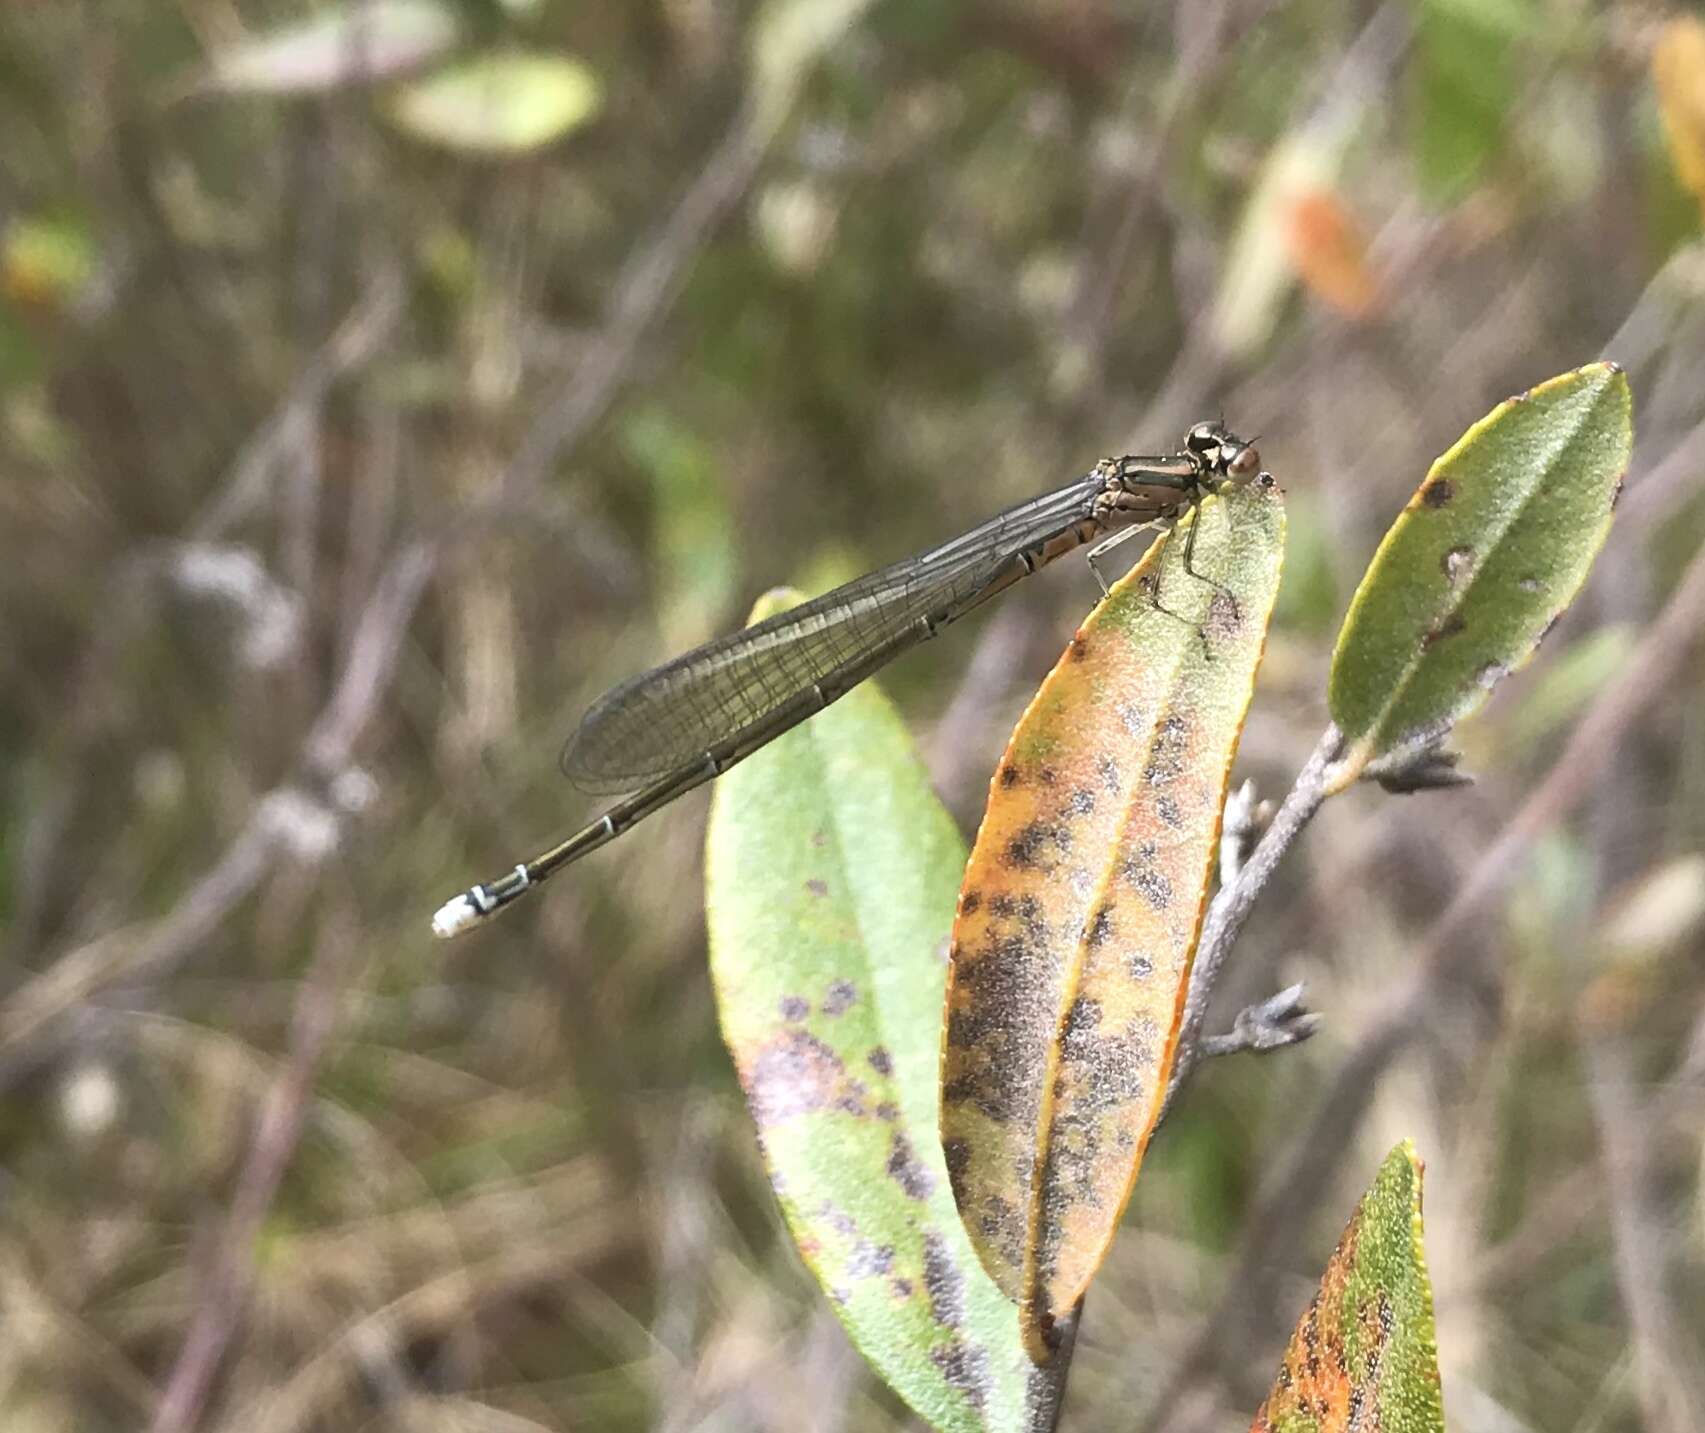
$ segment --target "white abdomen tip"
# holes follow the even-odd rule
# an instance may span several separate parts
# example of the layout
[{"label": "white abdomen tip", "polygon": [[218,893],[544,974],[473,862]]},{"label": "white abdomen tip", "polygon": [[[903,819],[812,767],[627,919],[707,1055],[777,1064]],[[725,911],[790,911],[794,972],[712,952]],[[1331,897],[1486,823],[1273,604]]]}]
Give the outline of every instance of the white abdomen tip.
[{"label": "white abdomen tip", "polygon": [[480,912],[467,893],[463,893],[445,903],[435,914],[432,921],[432,928],[435,935],[441,938],[451,938],[471,927],[479,918]]}]

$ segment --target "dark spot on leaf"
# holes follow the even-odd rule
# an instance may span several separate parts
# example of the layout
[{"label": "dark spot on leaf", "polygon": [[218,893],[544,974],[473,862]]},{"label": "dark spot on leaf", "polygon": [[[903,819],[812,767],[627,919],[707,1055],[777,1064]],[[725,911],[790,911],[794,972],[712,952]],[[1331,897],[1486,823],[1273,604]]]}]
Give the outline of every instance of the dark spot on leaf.
[{"label": "dark spot on leaf", "polygon": [[884,1077],[892,1074],[893,1066],[891,1054],[882,1046],[877,1046],[870,1051],[866,1060],[873,1070]]},{"label": "dark spot on leaf", "polygon": [[1003,892],[992,898],[989,908],[992,916],[1003,921],[1016,921],[1022,924],[1025,936],[1031,941],[1040,945],[1048,940],[1050,933],[1039,899],[1033,895],[1016,896]]},{"label": "dark spot on leaf", "polygon": [[844,980],[837,980],[831,984],[821,1006],[822,1014],[831,1017],[837,1017],[842,1014],[858,1000],[856,989],[851,983]]},{"label": "dark spot on leaf", "polygon": [[1143,736],[1146,726],[1141,711],[1135,705],[1128,702],[1120,702],[1116,709],[1116,715],[1129,736]]},{"label": "dark spot on leaf", "polygon": [[779,1005],[780,1014],[785,1021],[794,1022],[804,1019],[809,1014],[810,1006],[806,1000],[796,995],[790,995],[782,998]]},{"label": "dark spot on leaf", "polygon": [[1008,1201],[998,1195],[990,1195],[982,1204],[978,1219],[978,1226],[985,1239],[996,1251],[1004,1262],[1016,1267],[1021,1263],[1023,1248],[1024,1224],[1017,1209]]},{"label": "dark spot on leaf", "polygon": [[968,915],[973,913],[981,906],[982,898],[980,891],[973,889],[963,893],[960,902],[960,913]]},{"label": "dark spot on leaf", "polygon": [[1073,790],[1066,803],[1065,812],[1069,817],[1081,817],[1093,812],[1096,802],[1096,794],[1092,789],[1085,787],[1078,787]]},{"label": "dark spot on leaf", "polygon": [[971,1150],[968,1142],[962,1138],[955,1137],[943,1141],[942,1146],[943,1155],[951,1180],[957,1193],[970,1166]]},{"label": "dark spot on leaf", "polygon": [[[1159,1043],[1153,1023],[1145,1019],[1126,1029],[1099,1028],[1099,1008],[1092,1018],[1076,1023],[1068,1016],[1062,1038],[1062,1064],[1075,1072],[1072,1084],[1078,1095],[1070,1110],[1070,1121],[1081,1126],[1078,1141],[1055,1139],[1050,1146],[1050,1178],[1067,1179],[1076,1184],[1079,1199],[1094,1197],[1094,1169],[1099,1155],[1094,1134],[1100,1115],[1142,1098],[1154,1075]],[[1071,1155],[1075,1152],[1085,1166],[1077,1175],[1068,1167],[1056,1168],[1056,1155]]]},{"label": "dark spot on leaf", "polygon": [[1179,829],[1183,824],[1183,816],[1175,799],[1167,794],[1160,794],[1156,800],[1156,814],[1162,823],[1173,829]]},{"label": "dark spot on leaf", "polygon": [[1156,855],[1154,843],[1144,842],[1134,857],[1126,861],[1121,872],[1126,881],[1146,899],[1154,910],[1166,910],[1173,901],[1173,891],[1169,879],[1153,865]]},{"label": "dark spot on leaf", "polygon": [[1002,787],[1010,789],[1018,784],[1021,779],[1021,774],[1016,765],[1009,762],[1003,765],[1000,769],[998,778]]},{"label": "dark spot on leaf", "polygon": [[1015,867],[1033,867],[1042,854],[1042,844],[1047,838],[1047,827],[1043,827],[1041,821],[1033,821],[1006,844],[1006,863]]},{"label": "dark spot on leaf", "polygon": [[804,1030],[789,1030],[762,1046],[741,1065],[741,1078],[753,1116],[760,1127],[776,1124],[797,1116],[836,1109],[862,1116],[865,1088],[860,1082],[848,1079],[843,1062],[829,1046]]},{"label": "dark spot on leaf", "polygon": [[1044,847],[1050,843],[1062,850],[1068,849],[1071,843],[1071,833],[1068,827],[1050,825],[1041,821],[1032,821],[1008,842],[1005,853],[1005,864],[1018,868],[1032,868],[1039,865]]},{"label": "dark spot on leaf", "polygon": [[1133,980],[1140,982],[1146,981],[1153,975],[1154,967],[1151,957],[1138,953],[1130,956],[1126,962],[1126,967]]},{"label": "dark spot on leaf", "polygon": [[1467,623],[1460,612],[1452,612],[1429,629],[1423,636],[1423,648],[1430,648],[1438,642],[1459,634],[1467,629]]},{"label": "dark spot on leaf", "polygon": [[1103,944],[1112,932],[1112,908],[1110,904],[1104,903],[1099,906],[1085,929],[1084,938],[1086,944],[1093,949]]},{"label": "dark spot on leaf", "polygon": [[1619,504],[1624,490],[1625,474],[1618,476],[1613,489],[1609,511],[1614,512]]},{"label": "dark spot on leaf", "polygon": [[877,1118],[883,1122],[892,1123],[898,1119],[899,1113],[898,1106],[891,1102],[885,1101],[877,1105],[874,1112]]},{"label": "dark spot on leaf", "polygon": [[1210,600],[1208,611],[1204,624],[1204,633],[1227,638],[1236,633],[1242,626],[1241,610],[1233,594],[1216,588]]},{"label": "dark spot on leaf", "polygon": [[1520,578],[1517,585],[1522,592],[1531,594],[1540,592],[1543,585],[1541,579],[1534,575],[1527,575]]},{"label": "dark spot on leaf", "polygon": [[1422,499],[1427,508],[1438,509],[1450,503],[1454,496],[1454,487],[1448,479],[1440,477],[1430,482],[1422,489]]},{"label": "dark spot on leaf", "polygon": [[934,1181],[928,1169],[918,1158],[910,1143],[902,1133],[895,1131],[892,1136],[886,1171],[908,1197],[917,1200],[927,1199],[934,1191]]},{"label": "dark spot on leaf", "polygon": [[897,1276],[890,1281],[890,1289],[895,1297],[902,1300],[909,1299],[914,1291],[914,1285],[910,1279],[901,1276]]},{"label": "dark spot on leaf", "polygon": [[1161,719],[1150,748],[1149,760],[1144,770],[1144,779],[1151,785],[1161,785],[1175,779],[1183,769],[1182,757],[1187,743],[1188,728],[1185,720],[1174,712]]},{"label": "dark spot on leaf", "polygon": [[965,1317],[966,1286],[963,1273],[957,1267],[945,1239],[937,1232],[927,1231],[924,1236],[923,1261],[923,1280],[935,1322],[942,1327],[956,1329],[962,1325]]},{"label": "dark spot on leaf", "polygon": [[826,882],[816,878],[810,878],[805,883],[807,891],[815,896],[822,897],[828,895],[828,887]]},{"label": "dark spot on leaf", "polygon": [[858,1237],[858,1226],[852,1215],[829,1201],[824,1201],[818,1208],[818,1220],[848,1238]]},{"label": "dark spot on leaf", "polygon": [[1055,769],[1044,764],[1039,770],[1039,778],[1042,784],[1050,787],[1056,784],[1058,775]]},{"label": "dark spot on leaf", "polygon": [[1068,1042],[1094,1032],[1100,1023],[1102,1012],[1100,1002],[1088,996],[1079,995],[1068,1009],[1062,1037]]},{"label": "dark spot on leaf", "polygon": [[811,840],[811,845],[815,848],[821,848],[826,843],[827,837],[825,830],[817,829],[812,833]]},{"label": "dark spot on leaf", "polygon": [[1068,649],[1070,658],[1074,661],[1083,661],[1087,654],[1088,642],[1081,629],[1073,636]]},{"label": "dark spot on leaf", "polygon": [[1454,586],[1467,570],[1474,556],[1473,548],[1465,546],[1459,546],[1446,551],[1441,558],[1441,568],[1448,581]]},{"label": "dark spot on leaf", "polygon": [[1111,755],[1104,753],[1097,757],[1097,771],[1105,788],[1110,792],[1117,793],[1120,788],[1120,775],[1118,763]]},{"label": "dark spot on leaf", "polygon": [[929,1350],[931,1361],[937,1366],[946,1382],[960,1390],[976,1412],[981,1413],[986,1405],[990,1377],[988,1353],[982,1348],[959,1338]]},{"label": "dark spot on leaf", "polygon": [[886,1275],[893,1267],[896,1251],[893,1245],[876,1245],[871,1240],[861,1239],[855,1245],[846,1262],[845,1271],[851,1278],[860,1279]]}]

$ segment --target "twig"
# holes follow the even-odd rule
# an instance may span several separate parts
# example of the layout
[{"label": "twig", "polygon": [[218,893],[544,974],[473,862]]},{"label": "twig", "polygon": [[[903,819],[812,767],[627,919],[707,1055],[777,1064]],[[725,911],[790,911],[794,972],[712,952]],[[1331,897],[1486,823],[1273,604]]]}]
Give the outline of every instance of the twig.
[{"label": "twig", "polygon": [[275,469],[291,451],[304,421],[320,407],[331,385],[347,372],[367,362],[393,332],[403,312],[401,275],[388,266],[370,283],[358,305],[304,367],[289,392],[240,452],[228,483],[191,526],[188,537],[205,541],[218,540],[244,519],[269,490]]},{"label": "twig", "polygon": [[776,115],[755,104],[747,104],[652,239],[625,265],[615,284],[615,297],[600,333],[562,391],[537,418],[492,490],[494,500],[508,502],[534,489],[561,452],[579,441],[608,411],[632,369],[641,340],[679,292],[696,257],[712,231],[749,186],[777,131]]},{"label": "twig", "polygon": [[1591,1016],[1582,1015],[1581,1043],[1589,1074],[1588,1087],[1600,1140],[1600,1167],[1608,1204],[1617,1281],[1632,1333],[1632,1353],[1638,1375],[1633,1381],[1644,1427],[1655,1433],[1693,1433],[1705,1425],[1705,1408],[1692,1370],[1697,1367],[1697,1351],[1676,1318],[1664,1233],[1652,1205],[1650,1107],[1641,1108],[1635,1096],[1633,1074],[1616,1032],[1595,1028]]},{"label": "twig", "polygon": [[1233,881],[1220,890],[1209,907],[1194,960],[1178,1044],[1178,1053],[1160,1118],[1164,1120],[1178,1094],[1204,1053],[1202,1032],[1213,989],[1231,947],[1282,857],[1325,800],[1326,775],[1343,742],[1336,726],[1329,726],[1304,766],[1266,832]]},{"label": "twig", "polygon": [[303,745],[303,763],[312,785],[326,788],[327,800],[293,780],[262,796],[221,857],[159,921],[107,933],[65,954],[10,995],[0,1007],[0,1087],[15,1079],[40,1053],[30,1048],[48,1025],[112,986],[156,979],[189,958],[274,867],[282,851],[310,859],[330,854],[353,807],[336,799],[355,744],[388,689],[402,639],[432,569],[433,549],[420,543],[407,548],[392,562],[365,610],[335,692]]},{"label": "twig", "polygon": [[1054,1322],[1053,1328],[1057,1337],[1052,1358],[1048,1363],[1032,1370],[1026,1390],[1028,1416],[1026,1424],[1027,1433],[1054,1433],[1062,1414],[1069,1372],[1081,1323],[1083,1304],[1081,1299],[1073,1309]]},{"label": "twig", "polygon": [[345,982],[347,964],[361,945],[347,911],[331,916],[318,953],[304,983],[294,1016],[288,1061],[267,1094],[230,1209],[217,1240],[211,1268],[199,1287],[196,1312],[151,1424],[151,1433],[179,1433],[197,1426],[213,1377],[236,1328],[252,1279],[256,1238],[299,1141],[314,1076],[335,1021],[339,991]]},{"label": "twig", "polygon": [[1300,1212],[1318,1204],[1369,1108],[1381,1074],[1427,1030],[1429,1010],[1473,954],[1460,937],[1516,874],[1530,846],[1583,799],[1600,775],[1599,755],[1619,740],[1654,703],[1654,695],[1667,684],[1705,625],[1705,550],[1696,555],[1657,621],[1650,628],[1618,680],[1597,698],[1542,781],[1507,824],[1421,944],[1408,977],[1379,1008],[1277,1171],[1266,1181],[1244,1230],[1237,1258],[1225,1281],[1226,1295],[1207,1319],[1143,1427],[1171,1429],[1174,1407],[1193,1383],[1213,1368],[1215,1351],[1231,1345],[1234,1327],[1269,1303],[1278,1271],[1264,1254],[1271,1242],[1292,1229]]},{"label": "twig", "polygon": [[1298,982],[1241,1011],[1228,1033],[1203,1037],[1197,1044],[1196,1059],[1214,1058],[1247,1051],[1264,1052],[1288,1046],[1310,1038],[1318,1029],[1321,1017],[1305,1008],[1306,985]]}]

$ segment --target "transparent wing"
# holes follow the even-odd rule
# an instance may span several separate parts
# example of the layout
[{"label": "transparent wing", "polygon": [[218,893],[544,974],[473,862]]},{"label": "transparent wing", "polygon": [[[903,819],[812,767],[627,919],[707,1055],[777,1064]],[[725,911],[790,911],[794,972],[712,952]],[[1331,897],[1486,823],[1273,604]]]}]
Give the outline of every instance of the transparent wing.
[{"label": "transparent wing", "polygon": [[1103,480],[1091,474],[1059,490],[1011,507],[958,538],[857,579],[800,606],[713,641],[615,687],[590,708],[562,752],[561,768],[575,785],[588,792],[622,792],[694,763],[713,745],[756,724],[803,691],[898,636],[921,617],[970,600],[1013,555],[1089,516]]}]

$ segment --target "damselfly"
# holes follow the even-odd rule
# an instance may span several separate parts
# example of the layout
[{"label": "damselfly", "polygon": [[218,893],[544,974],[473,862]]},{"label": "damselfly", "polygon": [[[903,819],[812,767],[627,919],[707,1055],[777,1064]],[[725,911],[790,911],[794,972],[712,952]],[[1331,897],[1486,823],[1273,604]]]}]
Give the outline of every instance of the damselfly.
[{"label": "damselfly", "polygon": [[[1216,421],[1193,426],[1174,455],[1102,459],[1090,473],[1059,489],[1009,508],[958,538],[843,585],[815,599],[696,649],[615,687],[590,708],[562,752],[561,767],[576,787],[592,793],[632,792],[588,826],[505,875],[453,897],[433,917],[434,933],[451,937],[508,904],[565,866],[605,844],[672,800],[711,779],[836,700],[899,655],[1055,558],[1099,538],[1088,559],[1105,593],[1097,558],[1138,531],[1170,527],[1208,495],[1255,479],[1260,466],[1258,452]],[[1196,530],[1192,525],[1184,558],[1188,569]]]}]

